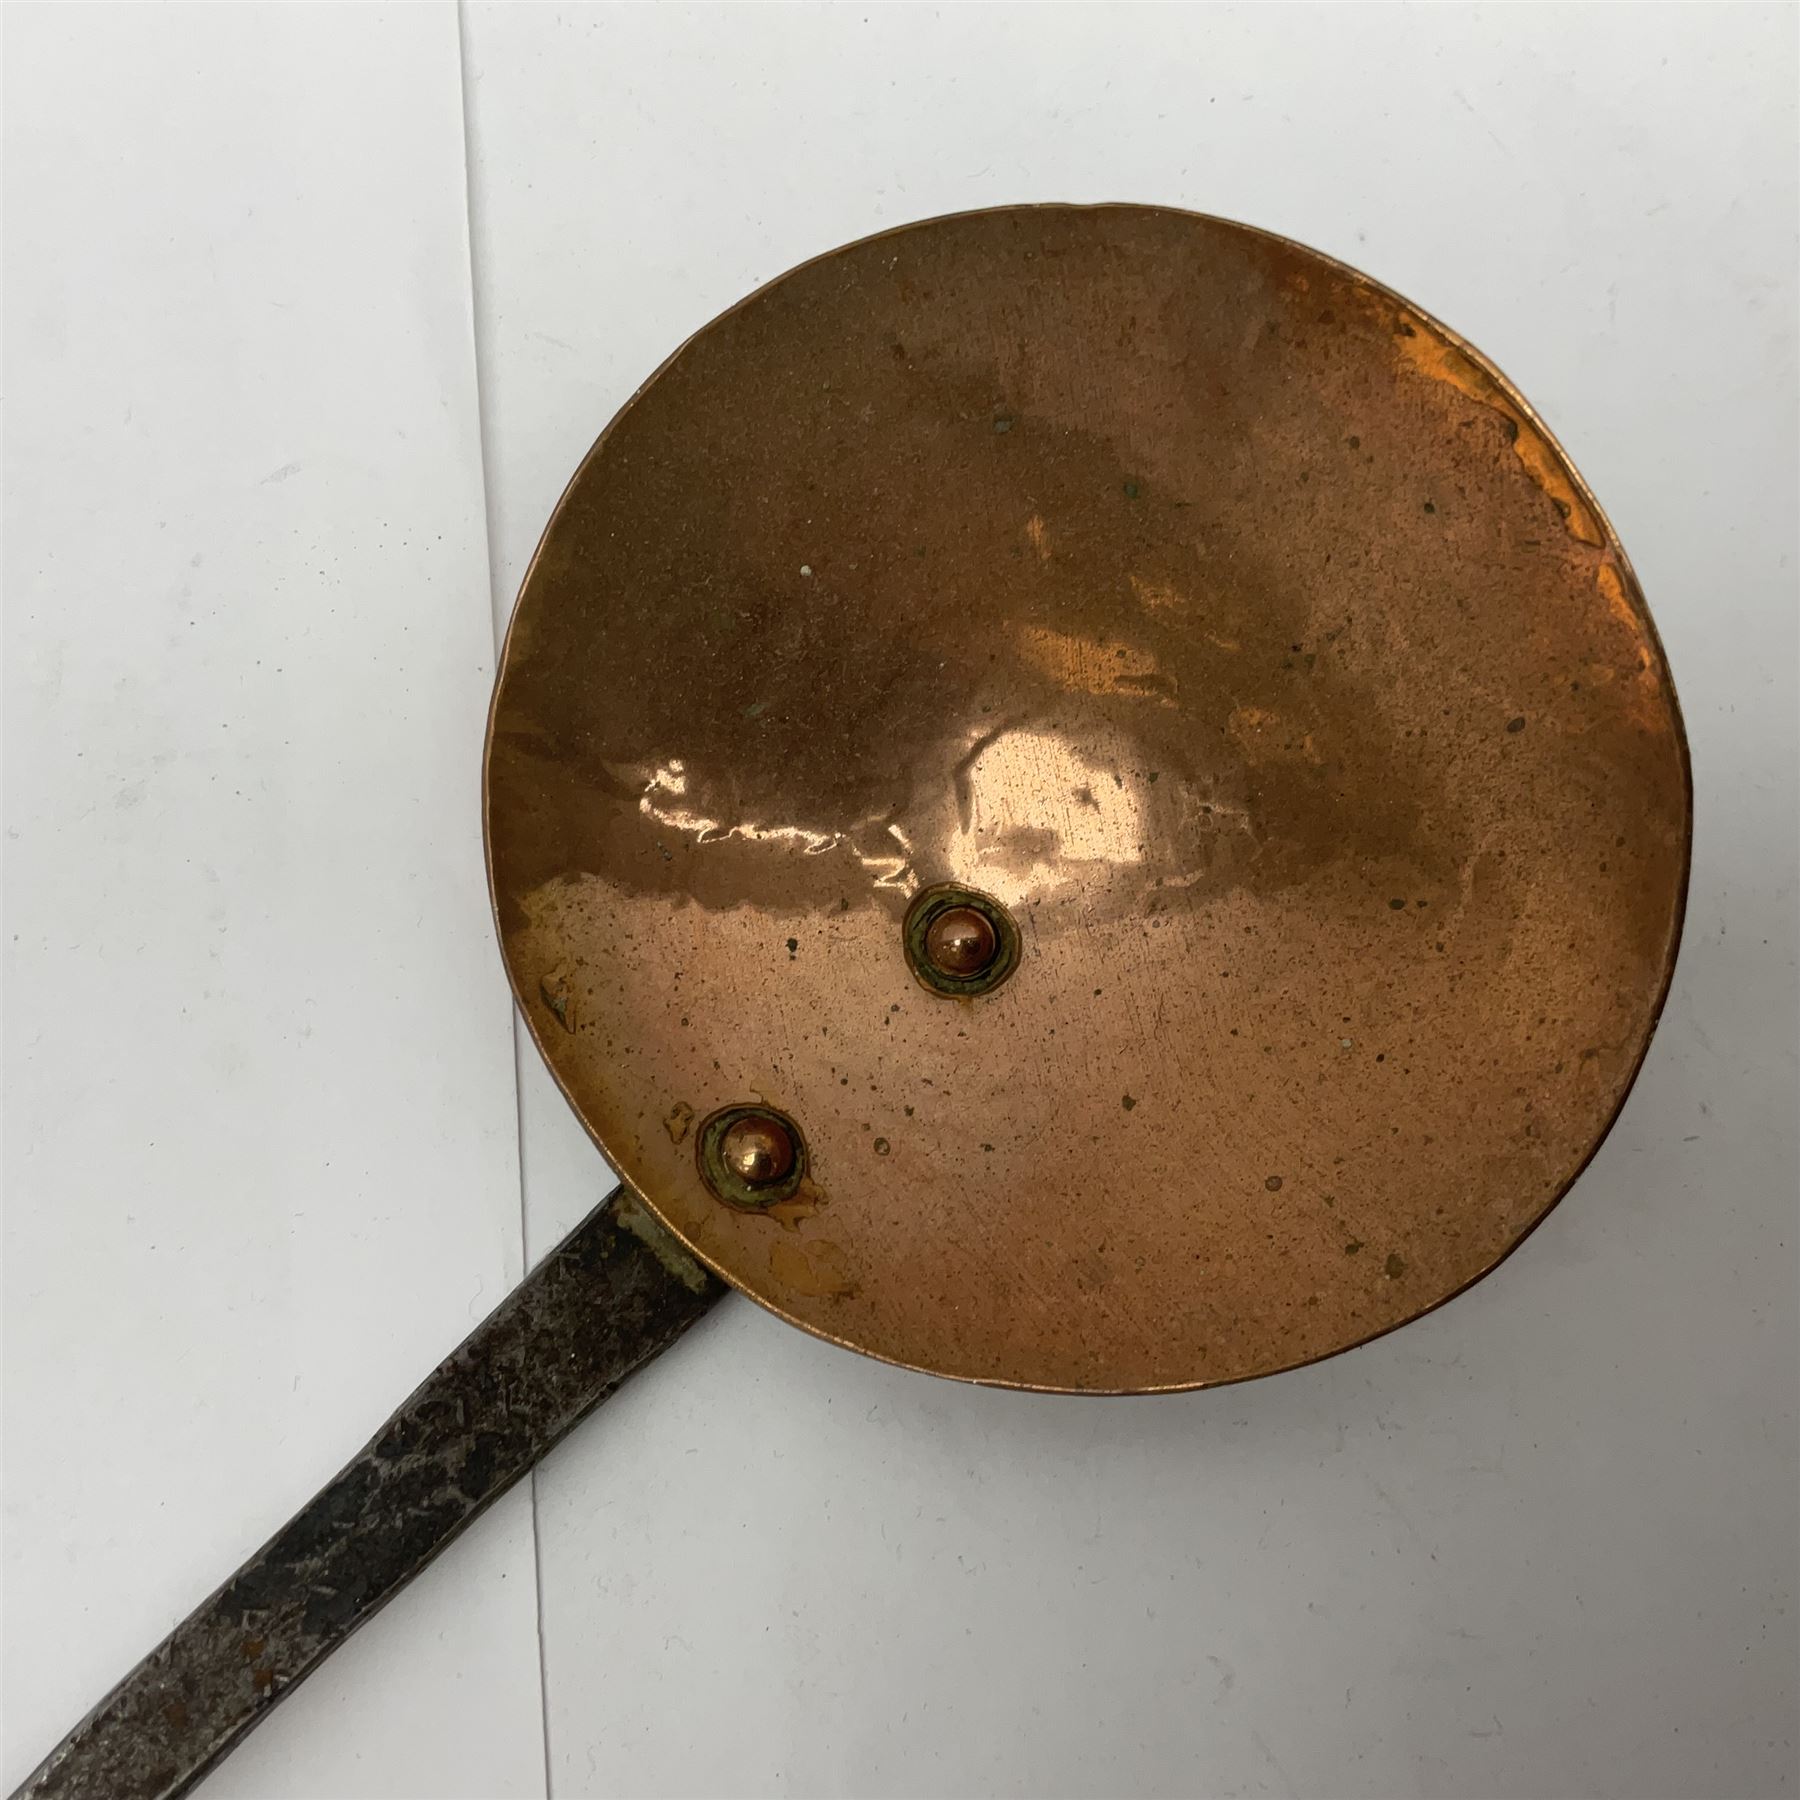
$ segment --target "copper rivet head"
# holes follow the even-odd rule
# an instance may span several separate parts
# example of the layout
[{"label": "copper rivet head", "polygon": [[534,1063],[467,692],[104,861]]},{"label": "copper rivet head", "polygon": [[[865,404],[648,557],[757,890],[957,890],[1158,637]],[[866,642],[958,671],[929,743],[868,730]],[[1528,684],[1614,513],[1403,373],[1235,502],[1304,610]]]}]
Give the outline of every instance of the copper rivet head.
[{"label": "copper rivet head", "polygon": [[768,1114],[748,1113],[735,1120],[725,1131],[720,1142],[721,1160],[732,1175],[749,1187],[760,1188],[782,1181],[794,1168],[796,1154],[793,1136],[781,1121]]},{"label": "copper rivet head", "polygon": [[724,1107],[705,1118],[694,1137],[700,1176],[715,1198],[746,1211],[762,1211],[795,1197],[807,1180],[808,1153],[800,1128],[792,1119],[764,1102]]},{"label": "copper rivet head", "polygon": [[992,896],[959,884],[940,884],[918,893],[908,910],[901,933],[905,955],[916,979],[930,991],[943,996],[970,999],[995,991],[1018,967],[1021,947],[1018,929],[1008,909]]},{"label": "copper rivet head", "polygon": [[986,969],[993,960],[999,946],[998,934],[985,915],[971,906],[954,906],[936,915],[926,931],[925,952],[935,968],[945,975],[960,978],[972,977]]}]

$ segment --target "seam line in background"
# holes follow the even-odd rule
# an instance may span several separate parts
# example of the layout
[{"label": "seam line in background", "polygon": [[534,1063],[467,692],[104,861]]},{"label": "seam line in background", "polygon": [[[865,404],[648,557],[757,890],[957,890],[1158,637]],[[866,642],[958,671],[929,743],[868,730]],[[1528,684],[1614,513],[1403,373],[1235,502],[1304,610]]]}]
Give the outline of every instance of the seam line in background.
[{"label": "seam line in background", "polygon": [[[475,382],[478,457],[481,476],[484,556],[496,671],[504,634],[493,492],[489,474],[488,413],[482,345],[481,285],[477,272],[476,198],[473,165],[474,130],[470,81],[466,0],[454,0],[457,51],[472,360]],[[537,1468],[527,1474],[533,1577],[534,1628],[538,1661],[541,1774],[545,1800],[551,1800],[552,1790],[542,1549]],[[508,1023],[511,1034],[519,1204],[521,1276],[532,1267],[526,1199],[526,1156],[523,1109],[520,1027],[514,1008],[508,1006]]]}]

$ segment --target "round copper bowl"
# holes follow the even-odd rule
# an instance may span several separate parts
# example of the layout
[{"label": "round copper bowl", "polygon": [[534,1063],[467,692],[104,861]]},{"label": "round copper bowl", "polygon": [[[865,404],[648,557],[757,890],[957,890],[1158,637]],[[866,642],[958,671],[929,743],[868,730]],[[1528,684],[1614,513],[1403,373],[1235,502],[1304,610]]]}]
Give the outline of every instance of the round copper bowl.
[{"label": "round copper bowl", "polygon": [[[838,250],[769,284],[687,343],[612,422],[560,501],[523,588],[506,648],[488,745],[487,822],[495,903],[510,976],[541,1051],[598,1143],[664,1222],[723,1276],[788,1319],[844,1345],[943,1375],[1059,1390],[1149,1390],[1237,1380],[1322,1357],[1418,1316],[1492,1268],[1543,1217],[1596,1149],[1631,1084],[1666,991],[1680,927],[1690,831],[1689,769],[1669,671],[1625,553],[1568,459],[1506,379],[1445,327],[1355,271],[1255,229],[1163,209],[1013,208],[927,222]],[[1002,987],[971,998],[921,990],[902,941],[913,897],[942,883],[988,894],[1018,923],[1019,961]],[[721,1107],[770,1106],[805,1134],[805,1179],[777,1205],[734,1207],[707,1189],[692,1133]]]}]

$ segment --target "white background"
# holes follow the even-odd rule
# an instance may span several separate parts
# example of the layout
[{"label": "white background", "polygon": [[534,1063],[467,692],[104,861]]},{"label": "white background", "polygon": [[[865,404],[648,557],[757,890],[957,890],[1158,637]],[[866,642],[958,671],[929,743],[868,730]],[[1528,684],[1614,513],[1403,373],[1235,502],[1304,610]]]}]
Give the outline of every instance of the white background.
[{"label": "white background", "polygon": [[229,1796],[834,1795],[1774,1796],[1794,1791],[1800,1679],[1796,1083],[1796,13],[1792,8],[576,7],[7,7],[4,40],[5,764],[4,1769],[9,1788],[115,1676],[294,1508],[608,1183],[603,1169],[513,1029],[486,912],[475,792],[495,632],[556,493],[609,414],[681,338],[761,280],[826,247],[912,217],[1019,199],[1155,200],[1252,220],[1361,265],[1467,333],[1521,384],[1583,467],[1631,551],[1668,646],[1692,736],[1698,815],[1687,939],[1663,1026],[1622,1122],[1571,1197],[1491,1282],[1408,1330],[1320,1367],[1217,1393],[1120,1403],[965,1390],[838,1353],[733,1300],[621,1397],[270,1719],[203,1792]]}]

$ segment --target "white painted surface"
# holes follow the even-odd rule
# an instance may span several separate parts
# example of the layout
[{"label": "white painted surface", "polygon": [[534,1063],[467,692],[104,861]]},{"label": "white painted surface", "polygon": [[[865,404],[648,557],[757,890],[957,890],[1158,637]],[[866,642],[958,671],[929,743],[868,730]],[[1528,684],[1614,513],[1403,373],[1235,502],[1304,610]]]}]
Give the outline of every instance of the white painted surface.
[{"label": "white painted surface", "polygon": [[[1633,554],[1669,648],[1692,734],[1699,816],[1688,939],[1661,1034],[1622,1122],[1571,1198],[1494,1280],[1409,1330],[1322,1367],[1216,1394],[1113,1403],[969,1391],[861,1362],[733,1302],[547,1462],[538,1483],[549,1778],[556,1795],[1774,1796],[1794,1790],[1797,1668],[1796,1187],[1795,16],[1750,8],[566,8],[473,5],[462,19],[493,587],[503,613],[549,506],[604,420],[671,347],[758,281],[831,244],[931,212],[1030,198],[1162,200],[1255,220],[1366,267],[1465,331],[1525,387],[1591,479]],[[330,1469],[517,1268],[517,1185],[503,995],[481,901],[473,782],[488,661],[454,30],[445,11],[10,15],[7,28],[6,467],[6,1775],[15,1776],[134,1653]],[[527,1509],[515,1500],[384,1616],[252,1740],[208,1792],[328,1797],[542,1792]],[[602,1191],[605,1173],[528,1053],[519,1097],[528,1239],[536,1256]]]},{"label": "white painted surface", "polygon": [[[468,274],[456,18],[450,9],[16,7],[5,18],[5,1410],[4,1784],[8,1791],[91,1702],[329,1475],[519,1273],[518,1184],[509,1010],[489,927],[475,800],[491,656]],[[543,1783],[529,1498],[523,1494],[278,1712],[207,1791],[220,1796],[528,1795]]]}]

